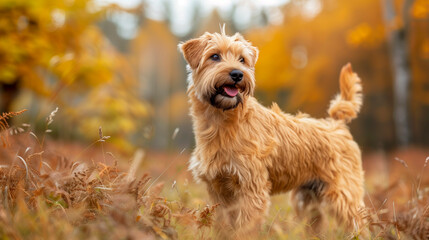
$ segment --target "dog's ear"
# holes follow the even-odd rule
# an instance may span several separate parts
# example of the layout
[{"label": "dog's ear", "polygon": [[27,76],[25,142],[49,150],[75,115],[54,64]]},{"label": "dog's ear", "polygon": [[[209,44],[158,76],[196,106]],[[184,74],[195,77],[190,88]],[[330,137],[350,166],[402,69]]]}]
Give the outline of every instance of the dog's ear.
[{"label": "dog's ear", "polygon": [[252,59],[252,64],[250,65],[254,66],[256,63],[258,58],[259,52],[258,48],[253,46],[252,45],[250,42],[245,39],[244,38],[240,33],[235,33],[237,34],[234,34],[233,38],[235,38],[235,41],[240,41],[245,44],[249,51],[250,55]]},{"label": "dog's ear", "polygon": [[251,54],[252,60],[252,66],[255,66],[256,63],[258,58],[259,52],[258,48],[251,45],[250,44],[249,49]]},{"label": "dog's ear", "polygon": [[185,59],[188,63],[192,69],[196,69],[198,66],[201,60],[203,51],[207,44],[207,42],[205,38],[202,37],[189,40],[183,43],[180,43],[178,46],[184,56]]},{"label": "dog's ear", "polygon": [[233,36],[233,39],[236,41],[241,41],[245,43],[247,43],[247,42],[244,38],[240,33],[236,32]]}]

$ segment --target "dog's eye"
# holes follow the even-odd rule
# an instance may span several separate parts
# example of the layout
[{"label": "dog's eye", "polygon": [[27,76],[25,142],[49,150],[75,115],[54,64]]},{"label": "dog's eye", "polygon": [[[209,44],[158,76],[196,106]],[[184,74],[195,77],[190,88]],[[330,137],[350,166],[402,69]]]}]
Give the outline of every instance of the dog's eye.
[{"label": "dog's eye", "polygon": [[217,54],[213,54],[210,58],[211,60],[216,61],[220,61],[220,56]]},{"label": "dog's eye", "polygon": [[242,63],[245,63],[245,61],[243,57],[242,57],[238,60]]}]

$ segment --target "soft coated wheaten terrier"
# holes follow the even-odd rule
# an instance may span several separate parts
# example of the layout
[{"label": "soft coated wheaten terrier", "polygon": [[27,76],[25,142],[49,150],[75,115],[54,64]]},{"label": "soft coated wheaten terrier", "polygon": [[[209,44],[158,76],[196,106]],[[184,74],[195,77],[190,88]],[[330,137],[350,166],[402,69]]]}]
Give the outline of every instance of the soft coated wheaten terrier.
[{"label": "soft coated wheaten terrier", "polygon": [[196,179],[205,182],[212,201],[220,204],[217,214],[217,226],[227,238],[247,238],[257,232],[262,224],[270,206],[270,195],[293,190],[292,199],[299,216],[308,216],[314,229],[321,229],[323,215],[314,206],[323,206],[351,231],[363,226],[360,210],[364,205],[363,172],[361,165],[361,152],[345,124],[356,117],[362,104],[362,98],[360,80],[349,64],[342,68],[340,76],[341,93],[332,100],[328,111],[329,117],[325,119],[314,119],[304,114],[292,115],[282,112],[275,103],[270,109],[262,106],[253,96],[255,86],[254,69],[259,51],[239,34],[228,36],[223,33],[206,33],[200,37],[178,44],[189,66],[189,83],[188,92],[196,141],[196,145],[189,167]]}]

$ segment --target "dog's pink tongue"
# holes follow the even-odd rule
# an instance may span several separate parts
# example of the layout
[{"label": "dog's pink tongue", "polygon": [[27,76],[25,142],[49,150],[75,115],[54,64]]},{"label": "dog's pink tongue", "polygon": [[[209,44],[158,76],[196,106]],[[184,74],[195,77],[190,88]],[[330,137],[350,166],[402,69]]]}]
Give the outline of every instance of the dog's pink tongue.
[{"label": "dog's pink tongue", "polygon": [[238,93],[238,89],[234,87],[225,86],[224,89],[225,92],[231,97],[235,97]]}]

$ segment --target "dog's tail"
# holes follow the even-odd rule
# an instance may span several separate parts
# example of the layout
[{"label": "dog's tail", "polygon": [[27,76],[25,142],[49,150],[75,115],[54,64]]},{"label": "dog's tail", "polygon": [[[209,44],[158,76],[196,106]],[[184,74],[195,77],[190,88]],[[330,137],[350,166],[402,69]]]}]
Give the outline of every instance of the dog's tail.
[{"label": "dog's tail", "polygon": [[362,103],[362,90],[361,81],[357,74],[353,72],[350,62],[342,68],[340,76],[340,92],[331,102],[329,107],[328,112],[331,118],[338,120],[343,120],[349,122],[356,117],[360,110]]}]

